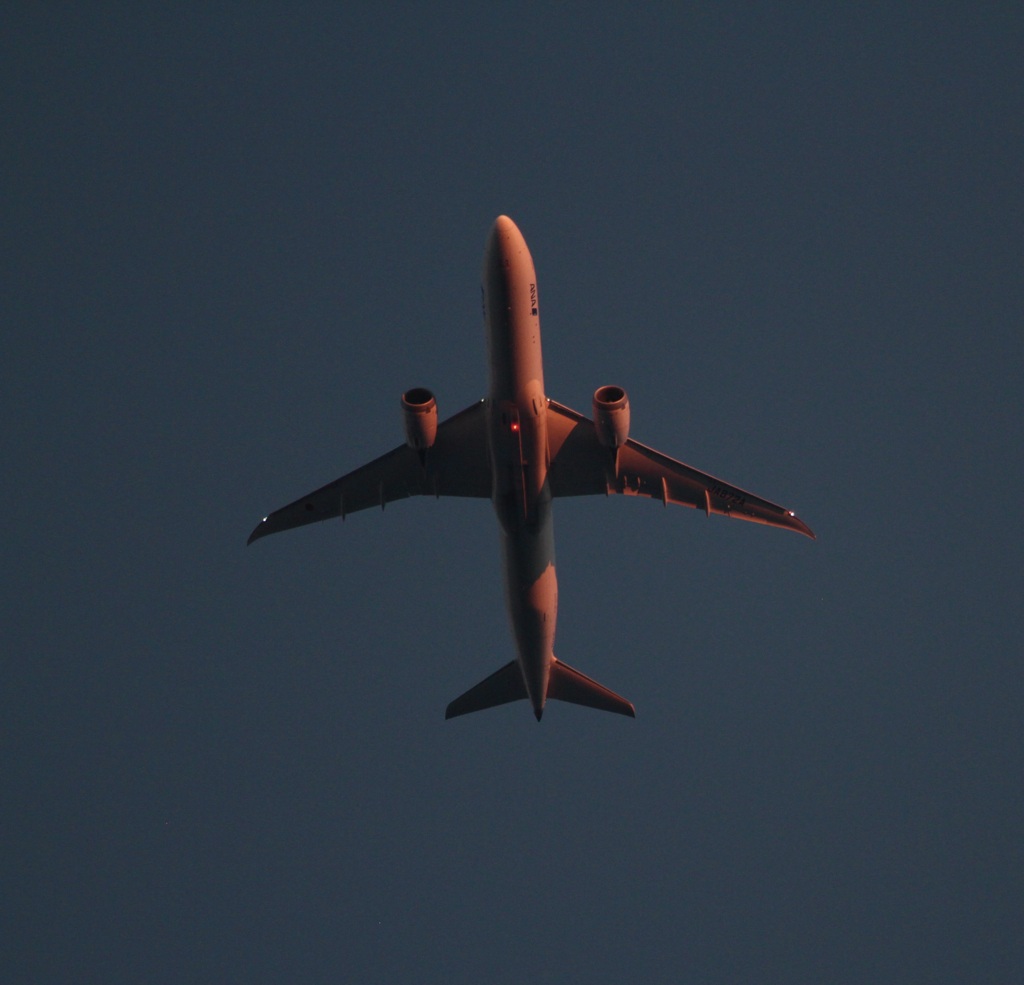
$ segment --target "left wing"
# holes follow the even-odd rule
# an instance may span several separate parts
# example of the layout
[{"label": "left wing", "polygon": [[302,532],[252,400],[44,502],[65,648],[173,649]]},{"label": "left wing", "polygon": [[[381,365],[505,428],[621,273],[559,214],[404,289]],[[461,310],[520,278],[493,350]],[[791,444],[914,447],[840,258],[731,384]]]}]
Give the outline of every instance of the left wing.
[{"label": "left wing", "polygon": [[484,401],[480,401],[439,424],[434,444],[423,454],[405,444],[265,517],[251,533],[248,543],[272,533],[352,513],[415,495],[456,496],[490,498],[492,482],[487,443]]},{"label": "left wing", "polygon": [[630,439],[615,452],[599,443],[593,421],[570,409],[549,399],[547,421],[550,460],[549,477],[553,497],[595,494],[617,494],[643,496],[704,510],[709,516],[714,513],[793,530],[814,538],[813,532],[793,512],[736,487]]}]

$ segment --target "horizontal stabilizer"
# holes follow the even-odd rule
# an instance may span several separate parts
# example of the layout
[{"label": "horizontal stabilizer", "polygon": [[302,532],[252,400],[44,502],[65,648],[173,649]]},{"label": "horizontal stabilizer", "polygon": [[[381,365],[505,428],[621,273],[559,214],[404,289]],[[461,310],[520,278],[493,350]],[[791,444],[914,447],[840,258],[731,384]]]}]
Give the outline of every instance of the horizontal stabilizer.
[{"label": "horizontal stabilizer", "polygon": [[635,710],[632,703],[561,661],[553,660],[551,667],[547,694],[548,698],[577,704],[624,715],[635,718]]},{"label": "horizontal stabilizer", "polygon": [[518,663],[513,660],[454,700],[448,705],[445,716],[445,720],[513,701],[527,698],[527,692]]}]

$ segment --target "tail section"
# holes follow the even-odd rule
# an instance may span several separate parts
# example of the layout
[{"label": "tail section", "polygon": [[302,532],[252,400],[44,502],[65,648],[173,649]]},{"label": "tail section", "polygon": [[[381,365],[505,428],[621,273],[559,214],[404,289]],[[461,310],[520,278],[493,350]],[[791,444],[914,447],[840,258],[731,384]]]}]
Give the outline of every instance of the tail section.
[{"label": "tail section", "polygon": [[[552,657],[546,698],[582,705],[635,718],[635,709],[631,702],[566,664]],[[448,705],[444,718],[448,719],[529,697],[518,662],[512,661],[467,691]],[[543,708],[542,701],[534,713],[539,721]]]},{"label": "tail section", "polygon": [[517,661],[513,660],[454,700],[448,705],[445,716],[446,720],[466,714],[528,697],[527,692]]},{"label": "tail section", "polygon": [[561,661],[553,658],[547,693],[547,698],[578,704],[635,718],[635,710],[633,704],[619,695]]}]

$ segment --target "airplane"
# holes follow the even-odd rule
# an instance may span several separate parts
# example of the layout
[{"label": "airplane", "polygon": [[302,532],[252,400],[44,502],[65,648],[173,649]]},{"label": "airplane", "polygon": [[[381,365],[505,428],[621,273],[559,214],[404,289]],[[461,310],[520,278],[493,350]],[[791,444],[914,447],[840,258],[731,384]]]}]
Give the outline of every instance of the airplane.
[{"label": "airplane", "polygon": [[446,708],[446,719],[527,698],[539,722],[549,698],[634,717],[634,704],[555,657],[553,650],[557,612],[552,505],[555,498],[595,494],[637,496],[790,530],[815,538],[811,529],[792,512],[665,455],[629,438],[630,410],[626,390],[616,385],[600,386],[594,394],[590,419],[548,397],[544,388],[537,286],[534,264],[523,235],[512,220],[503,214],[494,221],[485,246],[482,274],[483,309],[487,333],[490,382],[488,396],[439,424],[435,394],[419,386],[402,393],[401,404],[406,441],[390,452],[266,516],[254,529],[247,543],[273,533],[375,507],[416,495],[489,498],[498,517],[504,561],[505,594],[516,646],[517,657],[451,702]]}]

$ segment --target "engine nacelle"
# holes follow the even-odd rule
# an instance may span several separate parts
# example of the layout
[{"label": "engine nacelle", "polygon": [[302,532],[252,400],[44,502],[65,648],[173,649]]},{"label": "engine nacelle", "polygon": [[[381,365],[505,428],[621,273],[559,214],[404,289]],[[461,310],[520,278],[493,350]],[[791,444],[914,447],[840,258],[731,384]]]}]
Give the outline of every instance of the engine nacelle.
[{"label": "engine nacelle", "polygon": [[430,449],[436,438],[438,416],[436,400],[432,392],[423,387],[415,387],[403,393],[401,401],[406,439],[408,446],[420,452]]},{"label": "engine nacelle", "polygon": [[611,449],[617,449],[626,443],[628,437],[630,422],[630,412],[627,394],[623,388],[613,385],[599,387],[595,392],[593,399],[593,418],[598,439],[602,445]]}]

